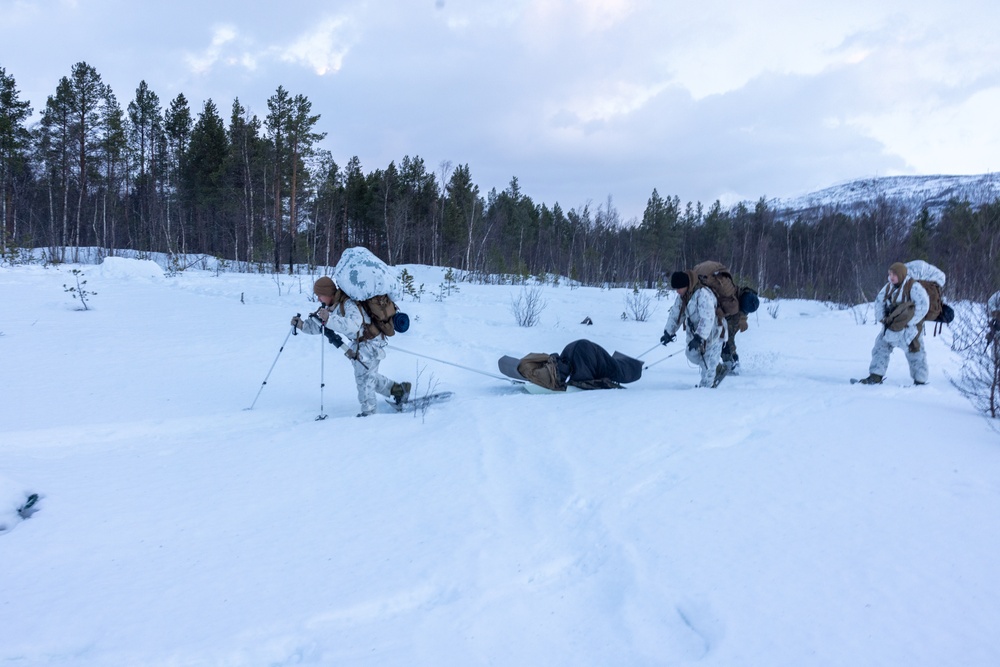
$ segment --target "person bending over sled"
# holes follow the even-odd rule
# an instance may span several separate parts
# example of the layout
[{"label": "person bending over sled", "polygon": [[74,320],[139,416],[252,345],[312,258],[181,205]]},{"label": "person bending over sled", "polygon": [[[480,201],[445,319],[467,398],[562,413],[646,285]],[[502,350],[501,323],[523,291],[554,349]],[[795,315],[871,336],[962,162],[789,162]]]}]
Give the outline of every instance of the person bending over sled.
[{"label": "person bending over sled", "polygon": [[725,323],[717,317],[717,299],[711,289],[699,287],[691,272],[678,272],[671,274],[671,287],[677,291],[677,297],[669,312],[663,335],[660,340],[664,346],[675,340],[676,331],[683,325],[687,333],[687,359],[700,367],[701,377],[699,387],[716,387],[725,375],[727,370],[721,359],[722,350],[726,337]]},{"label": "person bending over sled", "polygon": [[305,320],[298,315],[292,318],[291,324],[306,334],[324,334],[335,347],[340,348],[345,344],[338,332],[344,334],[350,343],[344,353],[353,364],[361,411],[357,416],[364,417],[375,413],[377,406],[376,394],[392,397],[398,405],[408,399],[411,387],[409,382],[396,383],[378,372],[379,363],[385,356],[384,349],[386,345],[385,337],[371,334],[371,318],[360,305],[338,289],[331,278],[323,276],[314,283],[314,292],[322,306]]},{"label": "person bending over sled", "polygon": [[877,337],[873,348],[868,377],[860,380],[860,384],[870,385],[881,384],[887,369],[893,348],[903,348],[909,367],[910,373],[915,385],[927,385],[929,373],[925,347],[921,339],[922,324],[930,305],[930,297],[921,283],[908,276],[908,269],[904,263],[896,262],[889,267],[888,281],[875,299],[875,312],[883,314],[882,321],[883,327]]}]

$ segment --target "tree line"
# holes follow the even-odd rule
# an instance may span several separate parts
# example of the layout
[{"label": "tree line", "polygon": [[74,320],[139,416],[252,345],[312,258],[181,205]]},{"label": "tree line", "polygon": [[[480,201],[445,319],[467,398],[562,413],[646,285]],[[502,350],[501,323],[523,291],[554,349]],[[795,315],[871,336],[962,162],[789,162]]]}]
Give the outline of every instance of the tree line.
[{"label": "tree line", "polygon": [[195,114],[183,93],[166,103],[142,80],[124,107],[94,67],[80,61],[60,80],[29,127],[34,109],[20,97],[14,78],[0,67],[0,250],[49,247],[53,256],[65,260],[73,248],[96,247],[111,255],[117,250],[214,255],[248,270],[295,271],[299,266],[333,265],[345,247],[364,245],[391,264],[413,263],[455,267],[475,276],[557,274],[591,285],[655,287],[673,271],[712,258],[727,264],[740,281],[770,295],[857,303],[874,297],[891,262],[921,258],[939,266],[949,274],[948,297],[981,299],[1000,286],[1000,204],[953,200],[939,211],[917,210],[878,194],[861,208],[829,208],[802,212],[777,210],[763,199],[726,208],[717,201],[708,207],[652,191],[641,219],[623,221],[611,200],[564,210],[558,203],[536,203],[522,193],[516,175],[502,191],[481,192],[468,165],[444,162],[431,169],[416,155],[366,173],[356,156],[341,167],[319,144],[326,136],[308,98],[279,87],[268,100],[264,119],[250,113],[237,97],[229,107],[228,123],[213,100],[206,100]]}]

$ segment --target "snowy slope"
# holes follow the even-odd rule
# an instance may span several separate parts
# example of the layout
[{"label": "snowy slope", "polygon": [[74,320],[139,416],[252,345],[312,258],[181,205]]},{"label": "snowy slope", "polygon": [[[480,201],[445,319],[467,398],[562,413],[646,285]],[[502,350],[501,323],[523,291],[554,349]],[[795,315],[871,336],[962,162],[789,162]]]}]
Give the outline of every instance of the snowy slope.
[{"label": "snowy slope", "polygon": [[[417,415],[382,414],[360,420],[349,364],[319,337],[287,337],[291,314],[311,311],[309,279],[189,271],[167,279],[140,262],[111,267],[85,266],[93,309],[83,312],[62,288],[73,266],[0,268],[0,503],[39,493],[38,512],[0,532],[0,661],[20,665],[983,665],[1000,664],[1000,580],[993,527],[1000,512],[1000,438],[946,380],[958,365],[941,336],[928,341],[933,384],[914,389],[898,352],[883,387],[849,386],[847,379],[865,374],[876,327],[858,324],[854,314],[811,302],[783,301],[772,318],[764,304],[739,342],[745,371],[714,390],[694,389],[698,374],[680,354],[656,365],[628,389],[533,397],[495,377],[498,356],[557,351],[579,337],[637,355],[658,341],[670,300],[663,299],[649,322],[622,321],[626,291],[547,286],[540,326],[519,329],[507,307],[521,287],[467,285],[440,303],[431,296],[443,279],[439,268],[407,267],[429,291],[420,302],[405,301],[412,328],[392,344],[466,369],[392,350],[381,368],[389,376],[457,392],[453,401]],[[677,343],[647,356],[652,363],[680,349]]]},{"label": "snowy slope", "polygon": [[976,205],[992,202],[1000,196],[1000,179],[996,174],[988,173],[980,175],[957,176],[951,175],[875,177],[871,178],[855,179],[800,196],[773,200],[771,203],[776,210],[794,213],[829,208],[852,211],[871,205],[878,197],[883,197],[918,213],[925,206],[933,213],[937,213],[950,199],[967,200]]}]

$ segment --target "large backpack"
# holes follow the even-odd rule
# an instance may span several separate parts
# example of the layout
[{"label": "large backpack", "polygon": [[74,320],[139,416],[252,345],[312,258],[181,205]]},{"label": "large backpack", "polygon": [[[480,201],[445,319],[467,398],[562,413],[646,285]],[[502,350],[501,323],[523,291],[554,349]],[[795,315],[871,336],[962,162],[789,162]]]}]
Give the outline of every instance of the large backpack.
[{"label": "large backpack", "polygon": [[369,322],[364,325],[361,340],[370,340],[380,336],[384,337],[393,336],[395,332],[396,317],[398,310],[396,305],[388,295],[377,295],[363,301],[357,302],[359,306],[368,316]]},{"label": "large backpack", "polygon": [[566,385],[558,370],[558,355],[541,353],[530,353],[519,360],[517,370],[524,378],[535,384],[554,391],[566,391]]},{"label": "large backpack", "polygon": [[697,287],[707,287],[715,294],[717,301],[717,316],[719,320],[735,315],[740,312],[740,306],[739,291],[728,269],[720,263],[715,261],[704,261],[691,269],[698,282]]},{"label": "large backpack", "polygon": [[929,298],[929,306],[925,321],[931,321],[936,322],[940,320],[943,312],[943,304],[940,286],[936,283],[926,280],[919,280],[920,284],[925,288]]},{"label": "large backpack", "polygon": [[[923,321],[945,324],[950,323],[954,317],[954,310],[943,301],[942,294],[946,281],[946,274],[935,266],[921,260],[915,260],[906,263],[907,271],[907,276],[912,278],[923,286],[929,297],[929,309]],[[904,300],[910,300],[910,291],[912,283],[908,283],[904,292]]]},{"label": "large backpack", "polygon": [[364,247],[352,247],[344,250],[333,272],[333,278],[339,288],[356,302],[368,321],[362,331],[361,340],[371,340],[380,336],[385,337],[395,335],[397,329],[401,332],[406,330],[396,318],[398,309],[393,299],[401,296],[401,284],[396,270],[389,266]]}]

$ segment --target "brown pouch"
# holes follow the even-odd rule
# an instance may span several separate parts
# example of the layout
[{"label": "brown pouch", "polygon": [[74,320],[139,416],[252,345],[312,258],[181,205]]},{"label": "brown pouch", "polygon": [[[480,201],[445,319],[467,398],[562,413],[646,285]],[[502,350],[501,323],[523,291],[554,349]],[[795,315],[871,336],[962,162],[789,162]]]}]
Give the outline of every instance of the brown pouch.
[{"label": "brown pouch", "polygon": [[913,317],[915,308],[913,301],[905,301],[896,305],[882,320],[882,324],[889,330],[896,332],[902,331],[907,325]]}]

